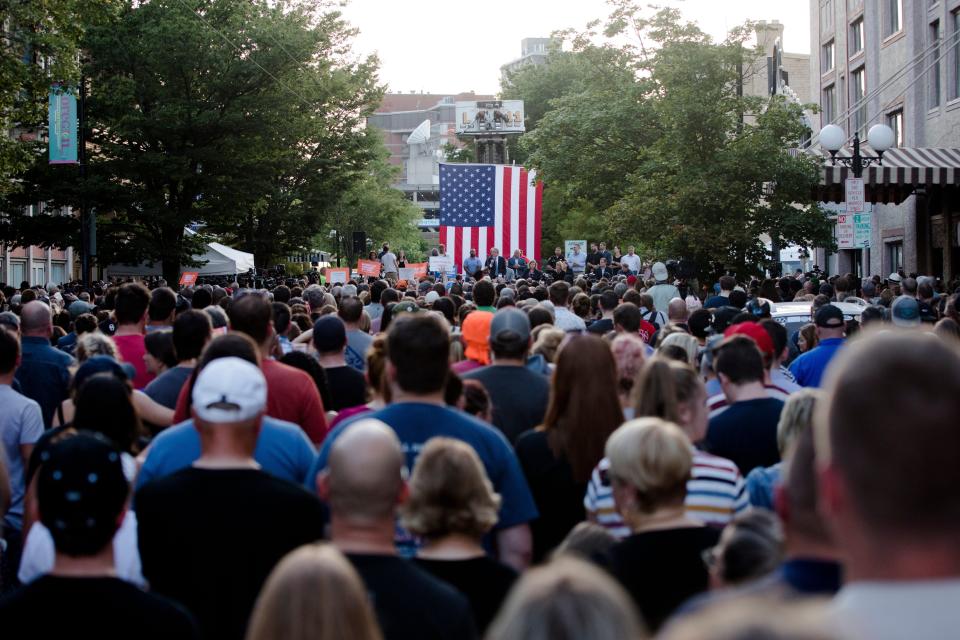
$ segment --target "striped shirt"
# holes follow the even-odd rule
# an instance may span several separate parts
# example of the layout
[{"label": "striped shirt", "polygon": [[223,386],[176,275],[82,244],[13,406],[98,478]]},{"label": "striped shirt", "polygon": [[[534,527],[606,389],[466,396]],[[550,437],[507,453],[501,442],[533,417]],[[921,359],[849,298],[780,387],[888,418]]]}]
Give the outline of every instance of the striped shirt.
[{"label": "striped shirt", "polygon": [[[687,484],[686,512],[691,518],[712,526],[722,527],[729,523],[735,514],[747,510],[749,503],[743,479],[736,465],[732,461],[694,449],[691,477]],[[605,457],[593,471],[583,500],[588,517],[605,528],[618,539],[626,538],[632,533],[616,510],[611,487],[608,480],[609,460]]]},{"label": "striped shirt", "polygon": [[[725,411],[729,404],[725,394],[719,393],[708,398],[707,403],[708,417],[711,419]],[[785,402],[790,396],[790,392],[774,384],[765,385],[768,397]]]}]

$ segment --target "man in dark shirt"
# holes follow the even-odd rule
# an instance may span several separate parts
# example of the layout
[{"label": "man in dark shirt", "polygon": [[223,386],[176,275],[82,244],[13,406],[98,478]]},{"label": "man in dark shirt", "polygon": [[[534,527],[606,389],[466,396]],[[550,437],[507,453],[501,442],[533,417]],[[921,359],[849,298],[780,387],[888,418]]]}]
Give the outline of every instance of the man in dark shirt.
[{"label": "man in dark shirt", "polygon": [[22,308],[20,320],[22,359],[15,376],[20,392],[40,405],[43,417],[45,428],[50,428],[55,410],[68,395],[70,376],[68,369],[75,361],[70,355],[51,346],[50,341],[53,330],[51,310],[47,304],[36,300],[28,303]]},{"label": "man in dark shirt", "polygon": [[347,556],[359,573],[370,593],[385,640],[417,639],[476,638],[476,633],[469,604],[464,596],[408,561],[399,557],[394,542],[396,509],[408,494],[402,475],[405,459],[399,440],[392,429],[378,420],[361,419],[335,441],[330,451],[328,468],[318,478],[318,491],[331,507],[331,541]]},{"label": "man in dark shirt", "polygon": [[209,316],[205,312],[191,309],[180,314],[174,321],[172,335],[174,350],[178,365],[164,372],[146,386],[144,392],[158,403],[171,409],[175,409],[180,391],[184,384],[189,378],[202,351],[211,338],[212,328]]},{"label": "man in dark shirt", "polygon": [[587,331],[602,336],[614,330],[615,329],[613,318],[614,312],[620,302],[614,290],[607,290],[600,295],[599,306],[602,313],[602,317],[589,325]]},{"label": "man in dark shirt", "polygon": [[118,452],[102,437],[82,433],[59,441],[51,447],[37,475],[40,520],[50,532],[56,553],[52,571],[0,600],[0,627],[4,638],[56,638],[79,637],[109,640],[134,637],[151,639],[200,638],[195,622],[185,610],[162,597],[145,592],[115,576],[113,538],[124,515],[129,488]]},{"label": "man in dark shirt", "polygon": [[318,319],[314,326],[312,339],[318,354],[318,359],[325,372],[332,405],[327,408],[336,411],[366,404],[366,379],[362,373],[347,363],[346,356],[348,341],[345,324],[339,317],[331,314]]},{"label": "man in dark shirt", "polygon": [[746,336],[735,335],[725,339],[714,351],[714,366],[720,383],[729,405],[725,411],[710,420],[705,442],[708,452],[729,459],[736,463],[744,477],[756,466],[768,467],[781,461],[777,441],[777,426],[784,403],[769,396],[764,383],[764,369],[762,355],[756,343]]},{"label": "man in dark shirt", "polygon": [[491,321],[489,342],[493,358],[493,364],[465,374],[463,379],[473,379],[482,383],[490,396],[493,407],[493,424],[513,443],[518,435],[537,426],[542,422],[549,397],[549,378],[526,368],[526,360],[531,341],[529,320],[524,312],[515,308],[507,307],[497,312]]},{"label": "man in dark shirt", "polygon": [[305,489],[262,471],[253,456],[266,406],[267,384],[258,366],[235,356],[213,360],[200,372],[192,392],[192,416],[201,439],[201,455],[191,467],[145,484],[136,494],[139,545],[143,574],[154,591],[181,602],[196,616],[205,638],[242,639],[250,612],[262,585],[276,563],[289,551],[322,538],[325,518],[321,503]]}]

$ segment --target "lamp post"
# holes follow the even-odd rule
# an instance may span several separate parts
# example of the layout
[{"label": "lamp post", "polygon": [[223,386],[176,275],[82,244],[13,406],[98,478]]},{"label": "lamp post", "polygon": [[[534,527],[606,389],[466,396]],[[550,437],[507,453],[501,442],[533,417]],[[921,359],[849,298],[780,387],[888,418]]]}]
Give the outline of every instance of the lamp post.
[{"label": "lamp post", "polygon": [[[846,138],[844,130],[838,126],[831,123],[822,128],[819,138],[822,147],[830,152],[832,165],[839,163],[850,168],[854,178],[858,183],[862,195],[864,187],[861,180],[864,168],[868,167],[874,164],[881,165],[883,153],[895,145],[895,134],[889,126],[882,124],[873,125],[868,132],[868,142],[877,155],[872,157],[861,154],[859,132],[855,133],[853,139],[853,153],[848,157],[837,157],[838,151],[842,148]],[[861,269],[869,272],[869,241],[861,247]],[[861,213],[863,208],[859,208],[846,213]],[[861,196],[861,206],[865,199]]]},{"label": "lamp post", "polygon": [[862,178],[863,169],[874,164],[882,165],[882,155],[895,144],[895,136],[893,131],[888,125],[878,124],[871,127],[868,132],[868,141],[871,147],[877,152],[877,156],[865,156],[861,154],[859,133],[855,133],[853,139],[853,154],[849,157],[837,157],[837,153],[842,147],[845,141],[845,134],[842,128],[833,124],[829,124],[822,128],[819,138],[822,146],[830,152],[832,165],[838,163],[850,167],[855,178]]}]

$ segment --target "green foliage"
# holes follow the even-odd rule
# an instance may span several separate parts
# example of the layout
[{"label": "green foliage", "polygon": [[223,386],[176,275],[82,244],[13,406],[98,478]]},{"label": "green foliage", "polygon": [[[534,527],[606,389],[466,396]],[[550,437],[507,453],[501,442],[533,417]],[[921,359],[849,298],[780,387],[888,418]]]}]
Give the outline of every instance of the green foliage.
[{"label": "green foliage", "polygon": [[463,146],[459,146],[449,143],[444,144],[441,149],[445,155],[445,162],[450,163],[471,163],[476,162],[476,148],[475,143],[471,140],[466,140]]},{"label": "green foliage", "polygon": [[[328,227],[341,194],[366,177],[368,166],[383,146],[379,138],[361,125],[383,95],[376,77],[377,59],[353,60],[349,46],[354,33],[330,4],[292,0],[127,0],[113,21],[89,28],[83,41],[87,62],[83,68],[91,87],[87,103],[88,137],[92,145],[87,179],[82,186],[68,170],[39,166],[29,175],[34,187],[24,197],[40,198],[52,205],[85,203],[98,213],[100,263],[159,261],[168,280],[175,276],[181,264],[188,264],[202,237],[184,236],[183,226],[198,222],[227,242],[254,252],[259,265],[267,266],[289,251],[307,249],[311,236]],[[62,217],[41,237],[23,238],[30,224],[14,223],[22,240],[67,244],[76,238],[63,236]]]},{"label": "green foliage", "polygon": [[519,145],[544,180],[544,253],[548,253],[559,240],[577,237],[626,245],[635,242],[653,253],[644,258],[688,258],[697,261],[702,275],[711,276],[730,269],[742,274],[756,272],[770,260],[760,236],[769,233],[784,245],[831,246],[830,222],[812,199],[820,165],[813,158],[789,153],[808,132],[802,120],[802,107],[780,98],[738,96],[738,78],[756,65],[759,53],[745,44],[751,25],[735,29],[724,43],[714,43],[694,25],[682,21],[677,10],[663,9],[651,13],[626,0],[618,0],[602,32],[597,22],[581,33],[566,32],[571,51],[552,55],[545,66],[525,68],[512,78],[503,95],[522,99],[533,124]]},{"label": "green foliage", "polygon": [[315,242],[335,254],[345,257],[348,265],[355,266],[359,256],[353,251],[352,232],[364,231],[376,250],[384,242],[389,242],[393,251],[405,250],[410,261],[420,260],[425,249],[415,222],[421,217],[419,208],[407,199],[402,192],[391,187],[395,179],[396,168],[387,162],[387,154],[384,148],[379,158],[372,163],[367,174],[342,194],[332,211],[329,226],[335,233],[325,233],[316,237]]},{"label": "green foliage", "polygon": [[46,126],[48,97],[51,84],[55,82],[75,87],[79,79],[78,44],[87,26],[100,23],[117,10],[120,0],[0,0],[0,22],[5,34],[0,40],[0,118],[5,130],[0,137],[0,207],[5,207],[5,198],[20,191],[19,175],[45,153],[45,147],[40,135]]}]

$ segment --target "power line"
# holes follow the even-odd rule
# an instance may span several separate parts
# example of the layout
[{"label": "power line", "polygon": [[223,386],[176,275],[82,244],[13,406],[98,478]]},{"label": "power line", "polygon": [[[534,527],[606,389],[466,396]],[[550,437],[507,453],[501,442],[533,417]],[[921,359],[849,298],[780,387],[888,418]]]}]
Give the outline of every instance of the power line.
[{"label": "power line", "polygon": [[300,99],[303,104],[311,108],[315,107],[316,103],[309,100],[301,94],[290,87],[253,58],[252,52],[247,52],[238,45],[233,42],[222,32],[213,25],[200,14],[187,5],[185,0],[176,0],[179,4],[211,30],[218,34],[223,40],[241,54],[250,53],[246,58],[272,79],[281,87]]}]

